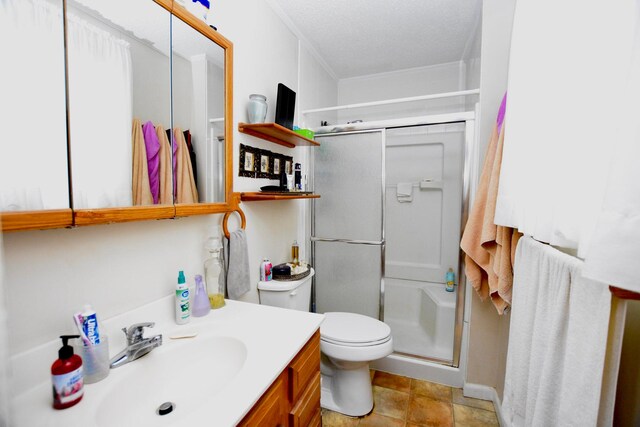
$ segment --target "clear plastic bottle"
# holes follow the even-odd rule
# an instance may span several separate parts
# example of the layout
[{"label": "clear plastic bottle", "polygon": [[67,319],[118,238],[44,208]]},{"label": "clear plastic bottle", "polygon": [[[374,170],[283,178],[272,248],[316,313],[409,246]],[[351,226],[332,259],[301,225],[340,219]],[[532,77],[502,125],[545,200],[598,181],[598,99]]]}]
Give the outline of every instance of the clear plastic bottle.
[{"label": "clear plastic bottle", "polygon": [[299,265],[299,247],[297,241],[295,239],[291,248],[291,253],[292,263],[294,267]]},{"label": "clear plastic bottle", "polygon": [[205,248],[209,251],[209,256],[204,262],[205,278],[211,309],[215,309],[223,307],[225,304],[224,295],[225,297],[225,285],[223,280],[221,280],[221,274],[223,274],[223,262],[222,245],[218,237],[213,237],[208,239]]}]

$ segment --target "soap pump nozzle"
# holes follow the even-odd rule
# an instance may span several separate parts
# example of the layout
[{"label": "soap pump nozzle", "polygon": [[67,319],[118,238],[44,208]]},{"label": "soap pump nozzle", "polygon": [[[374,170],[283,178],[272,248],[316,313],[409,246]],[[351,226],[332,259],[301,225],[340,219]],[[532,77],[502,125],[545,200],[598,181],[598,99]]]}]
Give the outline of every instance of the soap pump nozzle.
[{"label": "soap pump nozzle", "polygon": [[71,358],[74,354],[73,347],[68,344],[68,341],[71,339],[80,338],[80,335],[61,335],[60,337],[62,341],[63,345],[58,352],[58,357],[62,360]]}]

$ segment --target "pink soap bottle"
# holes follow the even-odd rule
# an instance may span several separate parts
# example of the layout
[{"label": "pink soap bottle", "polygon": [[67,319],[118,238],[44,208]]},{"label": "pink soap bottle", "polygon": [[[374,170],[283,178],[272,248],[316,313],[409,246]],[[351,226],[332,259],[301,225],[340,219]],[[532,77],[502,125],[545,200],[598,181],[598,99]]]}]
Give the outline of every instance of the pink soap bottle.
[{"label": "pink soap bottle", "polygon": [[192,312],[195,317],[202,317],[208,314],[211,309],[209,298],[201,275],[195,275],[196,288],[195,293],[193,310]]}]

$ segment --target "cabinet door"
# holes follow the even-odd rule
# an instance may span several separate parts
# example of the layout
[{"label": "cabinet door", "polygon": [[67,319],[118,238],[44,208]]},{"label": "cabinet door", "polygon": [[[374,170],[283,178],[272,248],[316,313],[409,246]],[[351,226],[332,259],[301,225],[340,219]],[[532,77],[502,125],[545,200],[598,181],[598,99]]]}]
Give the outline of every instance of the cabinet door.
[{"label": "cabinet door", "polygon": [[288,403],[287,392],[286,375],[280,375],[267,392],[253,408],[249,414],[245,417],[239,425],[245,427],[287,427],[287,421]]},{"label": "cabinet door", "polygon": [[[80,225],[139,218],[140,213],[130,209],[140,206],[148,218],[165,218],[174,216],[172,189],[172,150],[166,133],[171,127],[171,111],[170,12],[152,1],[110,0],[76,0],[67,4],[67,41],[69,104],[69,138],[71,163],[72,201],[76,223]],[[150,207],[161,210],[149,212]]]},{"label": "cabinet door", "polygon": [[290,414],[289,420],[290,422],[290,427],[307,427],[312,424],[312,420],[320,414],[320,399],[321,395],[320,380],[320,372],[317,372],[307,387],[300,399],[295,404]]},{"label": "cabinet door", "polygon": [[0,146],[0,208],[4,230],[57,227],[71,225],[71,213],[69,199],[65,86],[64,47],[62,0],[39,1],[33,0],[5,0],[0,3],[0,39],[2,43],[3,64],[0,69],[0,114],[4,125]]},{"label": "cabinet door", "polygon": [[318,331],[314,335],[296,357],[288,368],[289,372],[290,390],[291,391],[290,398],[291,402],[296,402],[302,393],[320,368],[320,335]]},{"label": "cabinet door", "polygon": [[[178,144],[177,155],[177,192],[175,196],[176,204],[218,203],[225,202],[225,79],[225,49],[183,21],[174,17],[172,24],[172,103],[174,142]],[[191,170],[182,170],[181,166],[189,163],[191,160]],[[185,146],[189,151],[181,151]]]}]

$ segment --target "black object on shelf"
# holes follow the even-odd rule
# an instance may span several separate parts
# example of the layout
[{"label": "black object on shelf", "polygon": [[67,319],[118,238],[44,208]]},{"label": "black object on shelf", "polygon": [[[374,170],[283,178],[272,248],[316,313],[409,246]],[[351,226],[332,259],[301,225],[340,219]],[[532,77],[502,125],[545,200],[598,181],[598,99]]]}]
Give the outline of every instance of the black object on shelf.
[{"label": "black object on shelf", "polygon": [[276,276],[287,276],[287,277],[291,275],[291,268],[289,265],[285,264],[278,264],[280,265],[273,266],[272,271],[273,275]]},{"label": "black object on shelf", "polygon": [[259,187],[262,192],[287,192],[286,185],[283,189],[281,186],[273,185],[268,185],[266,186]]},{"label": "black object on shelf", "polygon": [[278,85],[276,109],[275,118],[275,122],[280,125],[289,129],[293,130],[293,122],[295,110],[295,103],[296,93],[280,82]]},{"label": "black object on shelf", "polygon": [[294,182],[294,188],[298,190],[302,190],[302,183],[301,164],[299,163],[295,163]]},{"label": "black object on shelf", "polygon": [[280,174],[279,179],[280,186],[283,190],[287,190],[288,189],[287,182],[287,176],[284,166]]}]

